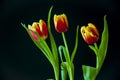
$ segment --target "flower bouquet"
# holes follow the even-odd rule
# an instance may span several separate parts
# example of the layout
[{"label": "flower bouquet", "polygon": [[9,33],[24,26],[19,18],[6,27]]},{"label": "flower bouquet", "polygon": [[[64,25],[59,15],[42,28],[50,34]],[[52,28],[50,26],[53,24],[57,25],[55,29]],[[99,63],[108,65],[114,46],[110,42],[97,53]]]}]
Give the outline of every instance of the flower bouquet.
[{"label": "flower bouquet", "polygon": [[[77,49],[79,45],[78,44],[78,37],[79,31],[80,31],[84,40],[88,45],[89,48],[95,53],[96,57],[96,67],[89,66],[83,65],[82,66],[84,80],[95,80],[99,72],[100,71],[106,56],[108,45],[108,27],[107,23],[106,16],[104,16],[104,28],[102,33],[100,45],[99,44],[99,47],[97,43],[100,37],[99,32],[96,27],[93,23],[88,23],[88,26],[82,26],[79,30],[79,25],[77,25],[76,30],[76,36],[74,48],[72,52],[73,53],[70,53],[68,47],[65,35],[64,33],[68,31],[69,25],[68,20],[66,14],[58,14],[60,15],[54,14],[53,20],[55,29],[55,30],[62,35],[63,40],[64,44],[62,45],[57,46],[56,43],[56,42],[52,33],[51,26],[50,21],[51,23],[51,14],[53,7],[53,6],[49,9],[47,23],[42,19],[39,20],[39,22],[33,22],[33,24],[32,25],[28,25],[28,27],[26,27],[26,25],[22,23],[21,24],[25,29],[31,38],[34,43],[38,48],[45,56],[51,64],[53,68],[55,76],[55,80],[65,80],[69,79],[70,80],[74,80],[75,71],[73,70],[75,69],[73,61],[74,61],[75,56]],[[50,43],[51,46],[48,46],[46,39],[50,38],[49,39]],[[47,79],[50,80],[54,80],[54,78],[52,79]]]}]

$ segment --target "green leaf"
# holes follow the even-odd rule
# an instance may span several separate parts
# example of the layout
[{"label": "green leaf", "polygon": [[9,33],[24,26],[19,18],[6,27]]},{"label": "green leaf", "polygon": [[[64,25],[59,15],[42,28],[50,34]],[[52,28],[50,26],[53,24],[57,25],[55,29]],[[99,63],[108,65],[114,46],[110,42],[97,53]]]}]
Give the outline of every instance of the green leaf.
[{"label": "green leaf", "polygon": [[72,63],[70,64],[67,62],[62,62],[61,65],[61,76],[62,80],[67,80],[67,73],[68,71],[69,80],[74,80],[74,67]]},{"label": "green leaf", "polygon": [[78,38],[79,26],[77,26],[76,35],[76,39],[75,44],[71,57],[71,62],[73,62],[77,49],[78,45]]},{"label": "green leaf", "polygon": [[97,49],[92,45],[89,45],[89,48],[94,51],[95,54],[98,55],[97,53]]},{"label": "green leaf", "polygon": [[49,8],[48,17],[48,21],[47,19],[48,25],[48,29],[51,31],[50,21],[52,9],[53,9],[53,6],[51,6],[50,10]]},{"label": "green leaf", "polygon": [[62,45],[58,47],[58,49],[60,57],[61,62],[63,62],[63,58],[62,51],[64,54],[64,45],[63,47]]},{"label": "green leaf", "polygon": [[98,47],[97,43],[94,43],[94,45],[97,51],[98,51]]},{"label": "green leaf", "polygon": [[67,56],[66,48],[64,46],[60,45],[58,48],[60,56],[61,62],[65,62],[63,61],[63,57],[62,55],[63,53],[66,61],[67,62],[71,63],[70,62],[70,60],[68,54]]},{"label": "green leaf", "polygon": [[48,26],[49,35],[51,46],[52,52],[55,59],[56,63],[58,63],[58,56],[57,47],[53,36],[51,32],[51,28],[50,24],[51,14],[53,7],[52,5],[51,7],[48,14],[48,24],[47,22]]},{"label": "green leaf", "polygon": [[56,62],[58,63],[58,53],[56,44],[53,36],[51,32],[49,32],[50,40],[52,52]]},{"label": "green leaf", "polygon": [[101,42],[99,47],[98,54],[100,58],[99,63],[100,67],[100,69],[102,65],[106,56],[108,45],[108,26],[106,18],[106,14],[104,17],[104,29],[102,33],[102,35]]},{"label": "green leaf", "polygon": [[54,61],[55,62],[53,66],[56,80],[59,80],[59,65],[58,56],[57,47],[53,36],[51,32],[51,25],[50,24],[51,14],[53,7],[52,5],[48,13],[48,18],[47,22],[49,35],[51,47],[53,55]]},{"label": "green leaf", "polygon": [[[42,48],[47,52],[50,59],[54,62],[55,61],[51,51],[49,47],[44,39],[40,37],[38,33],[36,33],[36,34],[40,40],[41,41],[37,44],[41,44]],[[37,41],[36,40],[36,42],[37,42]]]},{"label": "green leaf", "polygon": [[98,53],[98,47],[96,43],[95,43],[93,47],[93,45],[89,45],[89,48],[94,51],[94,52],[96,55],[96,67],[97,69],[99,65],[99,61],[100,57]]},{"label": "green leaf", "polygon": [[68,80],[74,80],[74,67],[73,63],[69,64],[71,63],[66,62],[66,66],[68,73],[70,79]]},{"label": "green leaf", "polygon": [[[69,57],[67,54],[66,50],[64,46],[59,46],[58,51],[59,49],[60,58],[62,62],[62,66],[65,70],[66,68],[69,75],[70,80],[73,80],[74,74],[74,66],[72,62],[70,62]],[[63,60],[62,51],[64,55],[66,61],[63,61]],[[62,75],[64,74],[63,72]],[[66,73],[66,72],[65,71],[65,73]],[[63,75],[63,77],[64,77],[64,76]]]},{"label": "green leaf", "polygon": [[89,66],[82,65],[83,74],[84,78],[84,80],[95,80],[96,76],[96,68]]},{"label": "green leaf", "polygon": [[67,67],[65,63],[67,62],[62,62],[61,65],[61,80],[67,80],[67,68],[66,70]]}]

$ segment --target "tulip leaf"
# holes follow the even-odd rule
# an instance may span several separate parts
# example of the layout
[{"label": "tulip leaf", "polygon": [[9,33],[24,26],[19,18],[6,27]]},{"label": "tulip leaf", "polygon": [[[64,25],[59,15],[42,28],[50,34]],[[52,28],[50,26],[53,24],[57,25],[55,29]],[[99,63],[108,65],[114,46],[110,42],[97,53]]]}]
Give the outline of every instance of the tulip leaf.
[{"label": "tulip leaf", "polygon": [[96,68],[89,66],[82,65],[83,74],[84,78],[84,80],[95,80],[96,76]]},{"label": "tulip leaf", "polygon": [[97,53],[98,50],[92,45],[89,45],[89,48],[94,51],[94,53],[97,55],[95,56],[99,55]]},{"label": "tulip leaf", "polygon": [[[64,50],[64,45],[63,47],[62,45],[58,47],[58,49],[60,57],[61,62],[63,62],[63,57],[62,52],[65,53]],[[65,57],[65,59],[66,59],[66,58]]]},{"label": "tulip leaf", "polygon": [[63,52],[66,62],[70,62],[69,57],[67,54],[66,49],[64,46],[60,45],[58,48],[60,56],[61,62],[63,62],[63,58],[62,53]]},{"label": "tulip leaf", "polygon": [[94,43],[95,48],[98,52],[98,47],[97,43]]},{"label": "tulip leaf", "polygon": [[[68,60],[66,53],[66,51],[64,50],[66,50],[64,46],[60,45],[58,48],[59,53],[61,61],[61,78],[62,80],[66,80],[67,76],[67,68],[66,64]],[[64,53],[65,61],[63,59],[62,53],[63,55]]]},{"label": "tulip leaf", "polygon": [[76,35],[76,39],[75,44],[71,57],[71,62],[73,62],[77,49],[78,45],[78,38],[79,26],[77,26]]},{"label": "tulip leaf", "polygon": [[61,80],[67,80],[67,67],[65,63],[67,62],[62,62],[61,65]]},{"label": "tulip leaf", "polygon": [[99,60],[100,69],[102,65],[106,56],[108,45],[108,26],[106,18],[106,14],[104,17],[104,29],[102,33],[101,43],[99,47],[98,53],[100,57],[100,62]]},{"label": "tulip leaf", "polygon": [[[67,74],[68,71],[69,80],[74,80],[74,70],[72,62],[70,65],[68,62],[62,62],[62,64],[61,64],[64,71],[62,73],[62,77],[63,79],[61,80],[66,80]],[[66,71],[67,69],[67,73]],[[64,76],[64,74],[65,74],[65,75]]]},{"label": "tulip leaf", "polygon": [[52,52],[55,59],[56,63],[58,63],[58,56],[57,47],[53,36],[51,32],[50,22],[51,14],[53,7],[52,5],[51,7],[48,14],[48,27],[49,35],[51,46]]},{"label": "tulip leaf", "polygon": [[[48,54],[50,59],[53,60],[54,60],[54,58],[51,51],[46,42],[43,38],[40,37],[38,33],[36,33],[36,34],[40,40],[41,41],[37,44],[41,44],[42,48],[47,51]],[[36,40],[36,42],[37,42],[37,41]]]},{"label": "tulip leaf", "polygon": [[68,74],[69,78],[69,80],[74,80],[74,68],[73,63],[69,63],[67,62],[65,63]]},{"label": "tulip leaf", "polygon": [[58,56],[57,47],[53,36],[51,30],[51,23],[50,25],[51,14],[53,7],[52,5],[51,8],[49,10],[48,14],[48,18],[47,22],[49,35],[51,47],[54,60],[54,65],[53,66],[55,75],[55,79],[58,80],[59,80],[59,65]]},{"label": "tulip leaf", "polygon": [[[67,70],[70,80],[73,80],[74,74],[74,67],[72,61],[71,63],[68,55],[67,56],[66,48],[64,46],[60,45],[58,49],[59,51],[60,57],[62,64],[61,62],[61,67],[63,71],[62,71],[61,75],[63,79],[61,80],[65,80],[66,79],[66,73],[67,75],[66,70]],[[64,57],[65,57],[65,61],[63,61],[62,51],[63,51]],[[64,73],[65,75],[63,75]]]},{"label": "tulip leaf", "polygon": [[53,9],[53,6],[51,6],[50,10],[49,8],[48,17],[48,21],[47,19],[48,25],[48,29],[51,31],[50,21],[52,9]]}]

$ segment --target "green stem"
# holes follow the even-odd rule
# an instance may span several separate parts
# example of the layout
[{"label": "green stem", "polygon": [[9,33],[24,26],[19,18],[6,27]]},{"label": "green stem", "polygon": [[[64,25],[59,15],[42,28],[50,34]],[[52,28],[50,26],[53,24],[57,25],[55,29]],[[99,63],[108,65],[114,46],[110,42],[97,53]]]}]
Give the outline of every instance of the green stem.
[{"label": "green stem", "polygon": [[96,57],[96,70],[97,68],[96,72],[97,70],[96,75],[97,76],[102,66],[102,64],[104,61],[103,59],[102,61],[99,55],[100,55],[98,52],[99,49],[97,43],[94,44],[94,45]]},{"label": "green stem", "polygon": [[63,31],[62,34],[63,39],[66,49],[67,53],[69,53],[69,52],[66,40],[66,39]]},{"label": "green stem", "polygon": [[70,64],[67,64],[67,69],[69,77],[70,80],[74,80],[74,66],[71,62]]},{"label": "green stem", "polygon": [[98,47],[97,43],[94,43],[94,48],[95,50],[94,51],[96,55],[96,67],[98,70],[99,64],[99,56],[98,51]]},{"label": "green stem", "polygon": [[59,80],[59,67],[57,66],[59,66],[57,62],[56,65],[53,66],[55,76],[55,80]]},{"label": "green stem", "polygon": [[62,35],[65,47],[66,51],[66,52],[68,63],[70,63],[70,59],[69,52],[66,40],[64,33],[63,31],[62,34]]},{"label": "green stem", "polygon": [[71,64],[71,69],[70,80],[74,80],[74,64]]},{"label": "green stem", "polygon": [[[65,39],[65,35],[62,31],[62,35],[65,47],[65,51],[66,55],[65,53],[67,60],[68,63],[67,68],[70,80],[74,80],[74,66],[70,59],[68,45],[67,47],[66,37]],[[69,68],[68,69],[68,67],[69,67]]]}]

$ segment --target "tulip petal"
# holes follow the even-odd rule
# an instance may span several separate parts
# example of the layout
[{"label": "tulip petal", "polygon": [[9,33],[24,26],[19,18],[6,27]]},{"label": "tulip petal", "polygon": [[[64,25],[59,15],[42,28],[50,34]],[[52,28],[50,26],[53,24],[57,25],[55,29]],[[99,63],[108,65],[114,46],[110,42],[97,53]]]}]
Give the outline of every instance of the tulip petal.
[{"label": "tulip petal", "polygon": [[36,40],[37,42],[38,38],[37,36],[33,31],[29,31],[31,36],[35,39],[33,40]]}]

